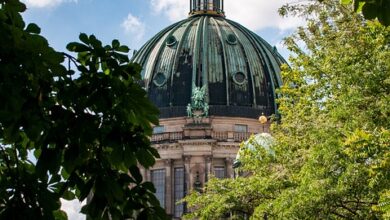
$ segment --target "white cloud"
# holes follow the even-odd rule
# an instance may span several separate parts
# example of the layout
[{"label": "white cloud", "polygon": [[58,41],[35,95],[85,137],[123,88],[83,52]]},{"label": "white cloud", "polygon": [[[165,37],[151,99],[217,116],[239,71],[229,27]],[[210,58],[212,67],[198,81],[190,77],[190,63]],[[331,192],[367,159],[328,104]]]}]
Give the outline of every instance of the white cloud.
[{"label": "white cloud", "polygon": [[228,18],[236,21],[253,30],[260,30],[269,27],[277,28],[281,30],[285,30],[294,28],[301,24],[302,24],[302,20],[298,18],[293,17],[283,18],[278,14],[278,9],[283,5],[293,1],[289,0],[270,1],[268,0],[247,0],[241,1],[225,0],[225,8],[226,14]]},{"label": "white cloud", "polygon": [[80,213],[80,212],[82,205],[84,205],[85,204],[81,203],[77,200],[75,200],[69,201],[61,199],[61,203],[62,203],[61,209],[67,213],[68,217],[68,219],[73,220],[85,220],[86,216]]},{"label": "white cloud", "polygon": [[25,2],[28,7],[42,8],[49,7],[53,7],[65,2],[77,2],[77,0],[23,0],[24,4]]},{"label": "white cloud", "polygon": [[[234,0],[225,0],[225,12],[227,18],[238,22],[250,29],[256,31],[269,27],[276,28],[283,31],[294,28],[303,23],[301,19],[292,17],[282,18],[278,13],[278,9],[284,4],[290,2],[296,2],[296,0],[242,0],[238,1]],[[186,18],[189,10],[189,0],[150,0],[153,11],[159,14],[163,14],[168,17],[171,21],[175,21]]]},{"label": "white cloud", "polygon": [[188,16],[189,8],[189,1],[187,0],[151,0],[151,3],[153,11],[158,14],[162,13],[169,18],[170,21],[177,21],[181,19],[185,18]]},{"label": "white cloud", "polygon": [[135,38],[135,40],[139,40],[143,38],[145,31],[145,25],[144,23],[140,21],[140,19],[136,17],[129,13],[126,19],[125,18],[121,25],[124,29],[126,33],[133,34],[133,35]]}]

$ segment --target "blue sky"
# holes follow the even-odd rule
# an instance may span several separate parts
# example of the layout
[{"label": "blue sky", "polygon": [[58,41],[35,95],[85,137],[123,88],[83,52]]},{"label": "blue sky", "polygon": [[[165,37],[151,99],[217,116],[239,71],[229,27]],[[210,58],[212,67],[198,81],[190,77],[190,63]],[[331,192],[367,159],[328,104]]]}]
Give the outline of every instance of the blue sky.
[{"label": "blue sky", "polygon": [[[172,23],[186,18],[189,8],[189,0],[21,0],[26,3],[28,9],[23,15],[26,23],[36,23],[41,27],[42,35],[46,37],[52,47],[59,51],[66,51],[65,47],[68,42],[77,41],[80,33],[94,34],[99,39],[108,44],[114,39],[119,39],[122,44],[126,44],[132,49],[137,50],[149,39],[162,29]],[[287,59],[288,52],[283,46],[282,39],[293,31],[302,21],[296,18],[282,18],[277,14],[277,9],[287,2],[298,2],[295,0],[225,0],[225,10],[227,18],[238,22],[260,35],[272,45],[276,46],[281,54]],[[63,209],[67,211],[70,220],[85,219],[82,215],[78,214],[80,204],[76,201],[67,202],[63,201]]]},{"label": "blue sky", "polygon": [[[185,18],[188,12],[188,0],[85,0],[23,0],[27,5],[28,9],[24,14],[24,19],[28,22],[33,22],[38,24],[42,30],[42,34],[48,39],[50,44],[57,50],[64,51],[67,43],[78,39],[79,33],[83,32],[89,34],[94,34],[105,43],[110,43],[112,39],[119,39],[122,43],[127,45],[132,49],[138,49],[150,38],[160,30],[172,23]],[[243,0],[239,1],[231,0],[225,0],[225,9],[227,18],[234,20],[242,24],[258,34],[266,40],[272,45],[276,45],[279,51],[287,58],[288,53],[282,46],[282,39],[292,31],[296,26],[300,24],[300,20],[293,18],[283,19],[277,13],[278,8],[290,0]]]}]

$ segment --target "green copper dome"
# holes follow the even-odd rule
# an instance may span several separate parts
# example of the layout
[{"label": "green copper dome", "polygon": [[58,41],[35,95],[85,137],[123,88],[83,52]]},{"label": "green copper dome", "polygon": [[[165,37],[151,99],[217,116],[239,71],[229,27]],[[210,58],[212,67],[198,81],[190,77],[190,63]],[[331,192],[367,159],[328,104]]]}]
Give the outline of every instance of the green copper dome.
[{"label": "green copper dome", "polygon": [[[192,92],[195,87],[205,87],[205,99],[209,107],[209,115],[257,118],[262,112],[269,116],[276,112],[275,96],[275,89],[281,85],[280,66],[285,61],[276,50],[260,37],[243,26],[220,15],[215,15],[210,11],[195,11],[191,5],[190,17],[167,27],[147,42],[133,57],[132,61],[141,64],[143,68],[142,73],[144,86],[148,93],[150,98],[160,109],[162,118],[186,116],[186,107],[191,101]],[[215,8],[215,12],[222,12],[220,8]]]}]

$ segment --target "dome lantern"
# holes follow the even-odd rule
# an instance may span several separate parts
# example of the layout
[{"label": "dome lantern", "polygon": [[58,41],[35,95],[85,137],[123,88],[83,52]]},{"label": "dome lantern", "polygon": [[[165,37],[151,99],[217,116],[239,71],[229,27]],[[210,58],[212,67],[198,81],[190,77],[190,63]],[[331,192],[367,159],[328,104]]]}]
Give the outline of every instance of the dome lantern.
[{"label": "dome lantern", "polygon": [[225,17],[224,10],[224,0],[190,0],[190,9],[189,16],[202,15],[206,14],[210,15],[219,16]]}]

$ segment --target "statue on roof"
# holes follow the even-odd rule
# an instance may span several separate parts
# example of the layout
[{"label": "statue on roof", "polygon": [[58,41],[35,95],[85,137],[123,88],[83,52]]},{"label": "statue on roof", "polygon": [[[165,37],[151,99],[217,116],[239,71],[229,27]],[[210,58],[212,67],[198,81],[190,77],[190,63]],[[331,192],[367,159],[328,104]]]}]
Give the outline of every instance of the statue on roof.
[{"label": "statue on roof", "polygon": [[205,99],[206,95],[206,86],[201,87],[203,88],[198,87],[193,84],[193,87],[191,101],[192,102],[187,105],[187,116],[190,117],[199,118],[208,117],[209,106]]}]

